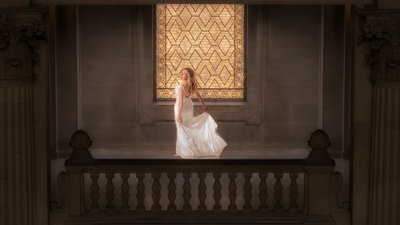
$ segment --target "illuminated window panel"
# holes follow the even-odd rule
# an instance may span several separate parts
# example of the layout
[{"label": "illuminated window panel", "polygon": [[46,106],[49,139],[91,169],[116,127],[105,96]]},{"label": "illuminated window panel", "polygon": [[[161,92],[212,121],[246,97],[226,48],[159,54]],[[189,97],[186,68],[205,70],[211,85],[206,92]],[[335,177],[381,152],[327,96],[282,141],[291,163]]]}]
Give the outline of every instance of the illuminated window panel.
[{"label": "illuminated window panel", "polygon": [[168,99],[175,98],[174,88],[179,82],[179,73],[182,67],[192,67],[195,71],[199,87],[199,91],[202,97],[210,99],[244,99],[244,6],[239,4],[158,4],[156,8],[156,93],[157,99]]}]

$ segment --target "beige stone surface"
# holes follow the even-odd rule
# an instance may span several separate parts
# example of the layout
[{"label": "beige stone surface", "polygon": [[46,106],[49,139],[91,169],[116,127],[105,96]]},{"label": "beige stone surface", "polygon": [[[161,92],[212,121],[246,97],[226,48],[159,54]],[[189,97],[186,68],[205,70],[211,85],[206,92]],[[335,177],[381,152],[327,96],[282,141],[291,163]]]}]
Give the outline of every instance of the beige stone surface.
[{"label": "beige stone surface", "polygon": [[[221,135],[229,141],[227,158],[288,157],[302,157],[307,150],[306,141],[312,131],[322,126],[330,131],[331,141],[340,154],[343,130],[339,125],[343,119],[339,116],[346,110],[340,100],[347,97],[352,99],[352,157],[349,166],[346,160],[340,170],[348,172],[346,186],[353,188],[344,193],[344,201],[352,201],[352,224],[368,224],[371,123],[371,84],[369,78],[371,71],[364,58],[370,50],[364,45],[355,45],[354,60],[353,95],[347,95],[341,91],[343,82],[335,77],[343,72],[341,57],[343,50],[335,47],[343,42],[336,37],[322,38],[322,34],[338,34],[337,25],[328,14],[324,14],[325,29],[321,30],[322,16],[321,6],[282,6],[249,6],[250,20],[255,23],[249,24],[249,67],[249,103],[222,104],[210,102],[210,108],[220,126]],[[35,69],[36,78],[33,89],[35,148],[35,196],[36,200],[35,216],[37,224],[47,224],[49,205],[48,174],[62,171],[62,165],[49,166],[49,139],[56,135],[58,146],[50,149],[55,156],[68,153],[68,144],[71,133],[80,127],[86,129],[92,136],[98,156],[109,157],[107,149],[119,149],[122,157],[169,157],[173,152],[175,136],[175,126],[172,120],[172,103],[153,103],[151,90],[147,89],[153,82],[152,20],[147,19],[153,14],[150,6],[79,6],[78,10],[72,7],[58,11],[57,43],[55,50],[56,60],[57,95],[55,99],[58,105],[56,110],[58,130],[48,136],[50,119],[48,115],[49,77],[47,58],[54,55],[47,52],[46,46],[40,46],[40,62]],[[394,9],[400,8],[396,0],[378,0],[378,7]],[[355,43],[360,35],[358,23],[352,28]],[[338,211],[342,216],[338,223],[344,225],[349,217]],[[26,0],[9,3],[2,2],[0,6],[11,4],[26,4]],[[19,152],[6,157],[19,157]],[[0,170],[10,169],[2,164]],[[283,150],[274,154],[273,150]],[[51,186],[54,191],[54,179]]]},{"label": "beige stone surface", "polygon": [[[76,61],[67,61],[68,65],[77,65],[76,73],[61,63],[58,76],[67,83],[58,82],[60,93],[58,106],[65,108],[65,104],[70,106],[68,115],[63,111],[59,111],[59,146],[67,146],[68,136],[64,131],[72,128],[71,123],[88,131],[97,144],[128,143],[132,145],[162,141],[174,143],[175,126],[173,122],[173,102],[158,104],[153,103],[153,43],[151,39],[151,25],[154,21],[146,19],[151,15],[151,6],[132,7],[118,6],[79,6],[76,10],[77,25],[76,32]],[[209,103],[211,113],[218,122],[221,134],[230,142],[242,142],[279,143],[283,145],[301,141],[315,129],[322,125],[321,119],[326,114],[326,126],[335,121],[340,121],[343,110],[340,94],[336,99],[327,97],[323,104],[328,107],[324,111],[321,104],[321,91],[334,94],[342,89],[343,82],[335,83],[335,86],[320,86],[323,76],[337,76],[336,72],[321,74],[322,40],[321,27],[323,6],[264,6],[260,8],[249,6],[248,12],[253,22],[248,25],[248,89],[249,97],[247,102],[238,105],[226,103]],[[331,131],[337,148],[341,148],[340,129],[336,128]],[[341,55],[331,45],[341,44],[336,40],[330,40],[326,44],[336,56]],[[74,48],[75,41],[65,41],[61,39],[57,46],[62,50],[66,44]],[[65,16],[74,18],[74,14],[65,12]],[[336,71],[343,73],[343,68],[335,68]],[[328,28],[336,25],[325,22]],[[70,97],[77,95],[77,100]],[[328,84],[331,78],[326,77]],[[243,131],[239,136],[238,130]],[[70,71],[67,75],[64,71]]]}]

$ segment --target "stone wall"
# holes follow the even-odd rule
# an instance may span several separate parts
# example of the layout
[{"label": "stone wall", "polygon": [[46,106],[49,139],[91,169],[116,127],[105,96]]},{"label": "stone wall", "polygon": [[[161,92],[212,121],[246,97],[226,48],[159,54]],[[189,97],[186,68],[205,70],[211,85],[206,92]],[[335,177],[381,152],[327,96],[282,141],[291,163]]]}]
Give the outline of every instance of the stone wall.
[{"label": "stone wall", "polygon": [[[332,18],[344,17],[344,7],[304,6],[257,6],[249,5],[247,9],[247,101],[240,103],[209,103],[211,113],[219,123],[221,135],[229,142],[228,149],[239,150],[278,148],[305,148],[305,141],[314,129],[323,128],[330,134],[334,149],[340,154],[344,151],[342,134],[346,128],[343,116],[345,110],[344,97],[348,94],[344,88],[345,82],[344,59],[344,18],[341,24]],[[57,7],[56,41],[57,55],[57,93],[58,151],[68,150],[68,139],[74,129],[82,128],[90,133],[94,141],[94,147],[116,148],[120,146],[131,148],[159,149],[162,144],[165,150],[173,151],[175,136],[175,125],[173,121],[173,102],[157,103],[153,102],[154,62],[153,35],[154,31],[153,6],[78,6],[78,7]]]}]

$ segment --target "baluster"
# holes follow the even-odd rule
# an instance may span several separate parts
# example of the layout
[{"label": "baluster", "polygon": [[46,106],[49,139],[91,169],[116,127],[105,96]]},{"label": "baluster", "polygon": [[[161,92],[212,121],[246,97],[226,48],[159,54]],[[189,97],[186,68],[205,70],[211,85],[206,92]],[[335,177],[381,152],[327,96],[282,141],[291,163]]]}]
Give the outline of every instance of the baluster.
[{"label": "baluster", "polygon": [[221,193],[221,189],[222,189],[220,181],[221,175],[221,173],[215,172],[214,175],[214,179],[215,179],[213,187],[214,191],[213,197],[215,201],[215,203],[213,209],[215,211],[220,211],[222,208],[220,202],[222,196]]},{"label": "baluster", "polygon": [[176,197],[176,192],[175,175],[177,174],[173,173],[168,173],[169,182],[168,189],[168,196],[169,200],[168,211],[175,211],[176,209],[175,201]]},{"label": "baluster", "polygon": [[229,197],[230,203],[228,207],[229,210],[237,210],[237,206],[235,202],[236,198],[236,192],[237,188],[235,179],[237,174],[235,173],[229,173],[230,182],[229,185]]},{"label": "baluster", "polygon": [[152,193],[153,203],[153,207],[152,207],[154,211],[160,211],[161,209],[160,203],[161,193],[161,189],[160,178],[161,174],[159,173],[153,173],[153,180]]},{"label": "baluster", "polygon": [[113,183],[114,173],[106,173],[107,182],[106,189],[106,194],[107,202],[106,209],[110,211],[114,210],[115,208],[114,204],[113,206],[113,201],[115,196],[114,195],[114,188],[115,188]]},{"label": "baluster", "polygon": [[268,190],[267,181],[266,183],[268,174],[264,172],[260,172],[262,173],[259,173],[260,180],[260,184],[259,188],[260,194],[259,192],[260,201],[259,210],[266,211],[267,209],[267,203],[266,201],[268,196],[267,192]]},{"label": "baluster", "polygon": [[145,175],[144,173],[137,173],[136,175],[138,180],[137,189],[137,196],[138,204],[136,210],[139,211],[144,211],[145,209],[144,203],[145,193],[144,179]]},{"label": "baluster", "polygon": [[99,185],[98,183],[99,173],[97,172],[90,174],[92,181],[90,188],[91,192],[90,196],[91,198],[91,204],[92,202],[90,209],[93,211],[99,211],[99,207],[98,202],[100,196],[99,191]]},{"label": "baluster", "polygon": [[122,173],[121,176],[122,180],[121,191],[121,195],[122,203],[121,210],[125,212],[129,210],[129,203],[128,205],[129,197],[129,182],[128,184],[129,173]]},{"label": "baluster", "polygon": [[200,173],[199,171],[198,175],[199,179],[199,184],[198,191],[199,191],[198,195],[200,203],[199,202],[198,210],[201,211],[205,211],[206,209],[205,201],[206,197],[206,186],[205,181],[206,173]]},{"label": "baluster", "polygon": [[190,181],[191,173],[185,173],[187,172],[183,173],[184,182],[183,189],[183,193],[184,203],[183,210],[186,211],[190,211],[191,209],[190,201],[191,195],[191,190]]},{"label": "baluster", "polygon": [[275,201],[274,210],[282,210],[282,199],[283,195],[282,192],[283,186],[281,182],[282,176],[283,178],[283,173],[274,173],[276,181],[274,188],[275,192],[274,195]]},{"label": "baluster", "polygon": [[299,188],[297,183],[298,173],[296,173],[292,172],[291,174],[290,172],[291,183],[289,187],[290,191],[290,193],[289,195],[291,203],[289,209],[291,210],[289,211],[297,212],[298,207],[297,204],[297,198],[299,197],[298,190]]},{"label": "baluster", "polygon": [[252,188],[250,180],[252,176],[252,173],[244,173],[245,182],[244,187],[244,201],[245,199],[244,210],[246,211],[250,211],[251,209],[251,203],[252,193],[251,195]]}]

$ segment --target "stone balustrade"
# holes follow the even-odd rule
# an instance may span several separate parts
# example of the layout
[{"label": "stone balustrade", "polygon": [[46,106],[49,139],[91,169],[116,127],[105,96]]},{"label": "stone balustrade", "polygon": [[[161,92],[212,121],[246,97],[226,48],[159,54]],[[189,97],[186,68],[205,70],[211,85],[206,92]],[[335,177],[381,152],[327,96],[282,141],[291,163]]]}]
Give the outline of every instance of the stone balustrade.
[{"label": "stone balustrade", "polygon": [[113,224],[118,223],[153,224],[165,223],[176,224],[217,224],[221,223],[254,224],[264,223],[283,224],[295,223],[302,224],[316,223],[321,224],[335,224],[330,211],[333,176],[338,175],[333,172],[335,164],[326,151],[330,144],[328,136],[321,130],[315,131],[308,142],[312,150],[307,159],[291,159],[287,160],[273,159],[203,159],[199,160],[175,159],[93,159],[88,150],[91,145],[90,136],[80,129],[73,136],[71,142],[74,151],[65,164],[67,172],[60,174],[60,180],[63,184],[65,196],[64,207],[70,212],[66,224]]}]

